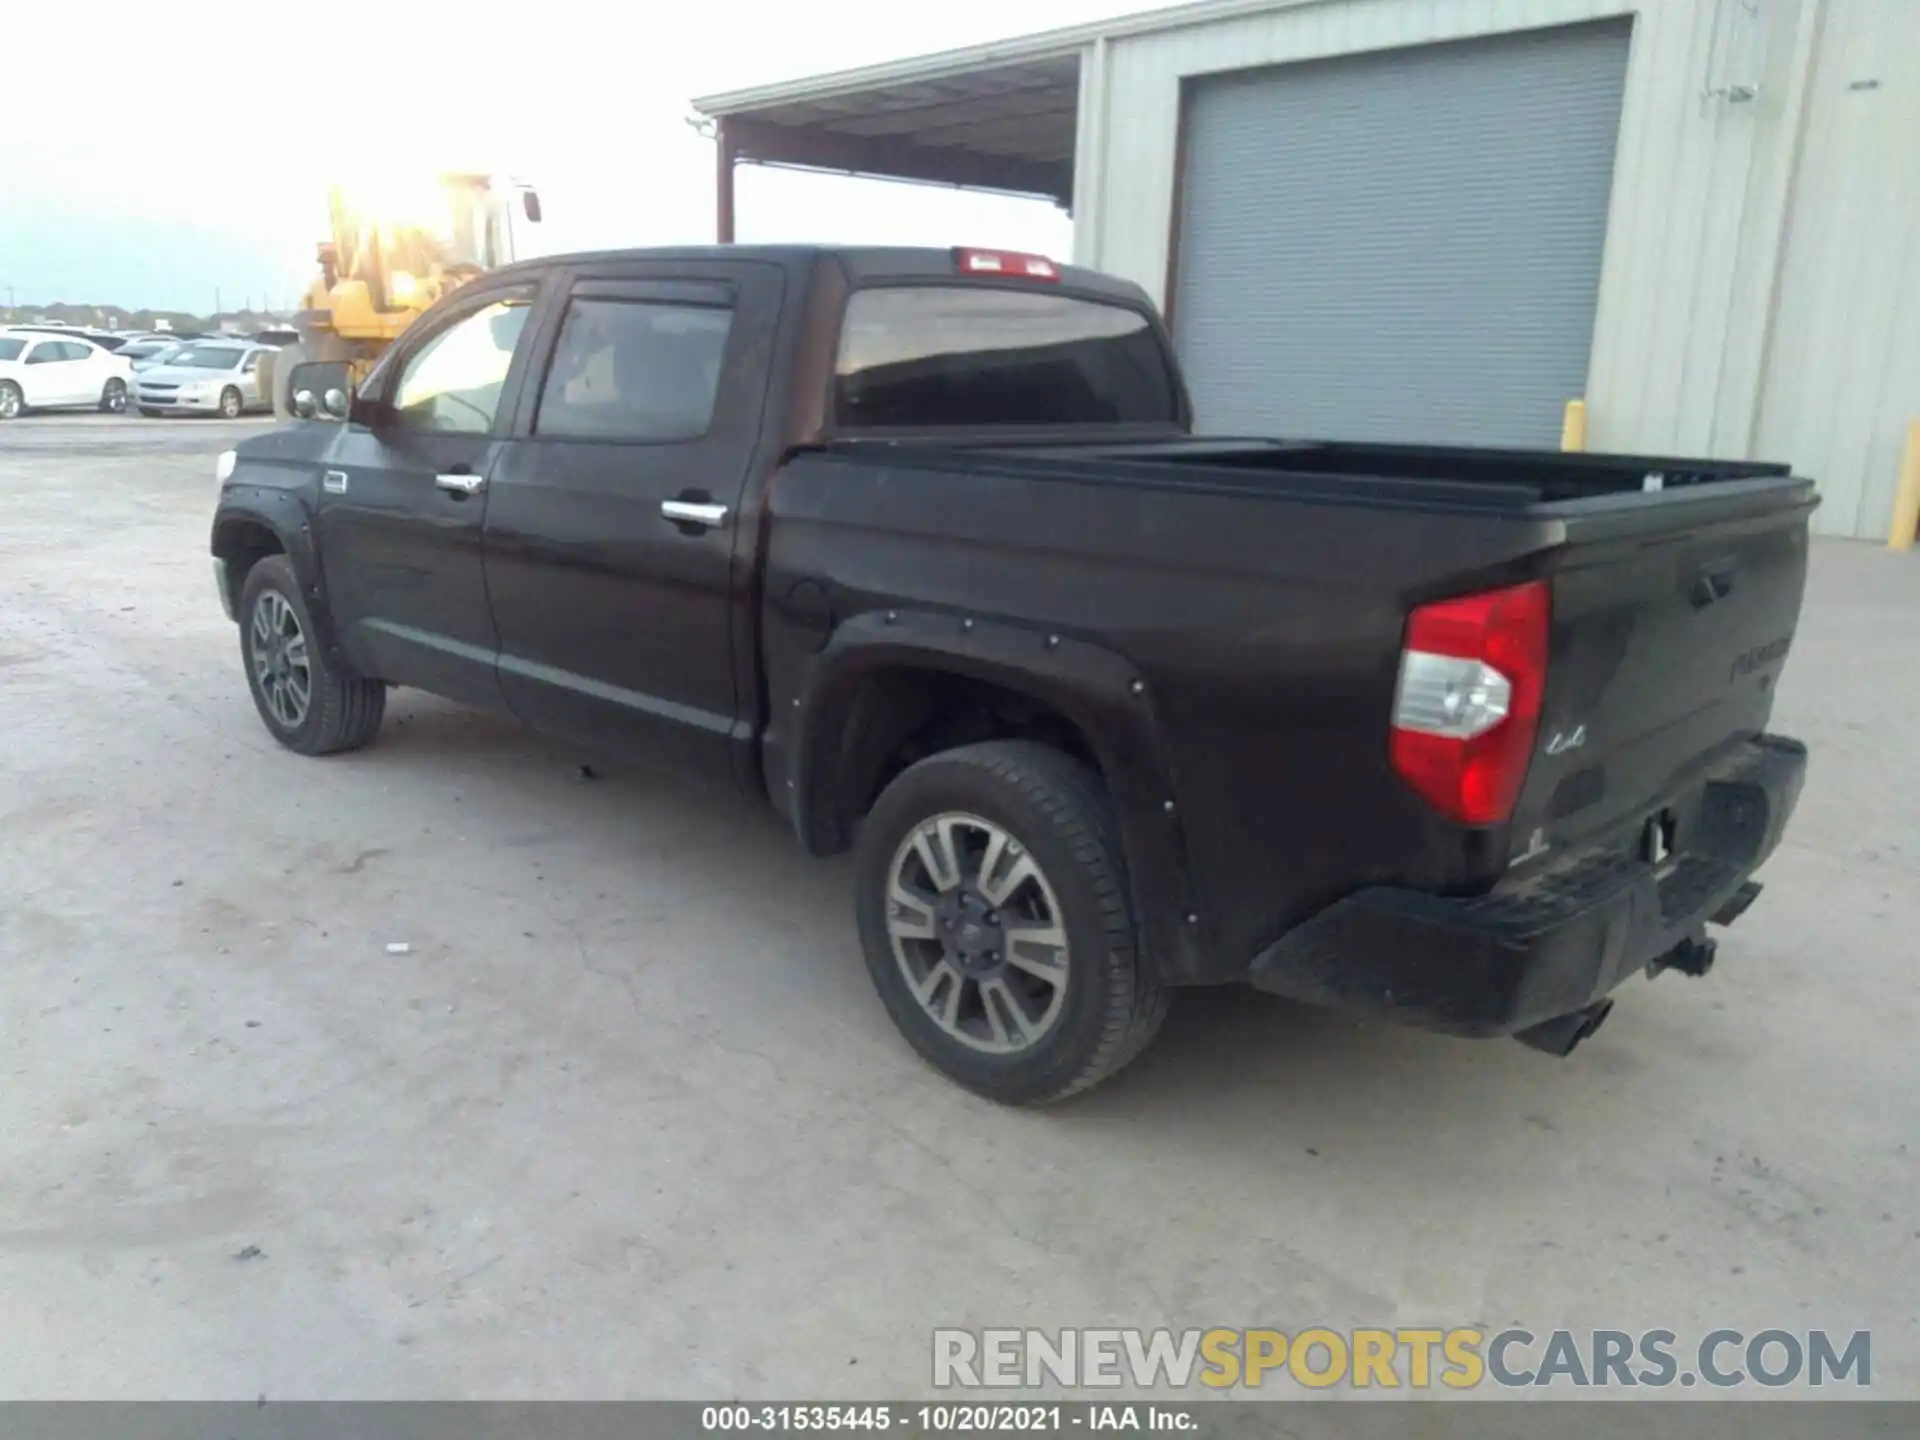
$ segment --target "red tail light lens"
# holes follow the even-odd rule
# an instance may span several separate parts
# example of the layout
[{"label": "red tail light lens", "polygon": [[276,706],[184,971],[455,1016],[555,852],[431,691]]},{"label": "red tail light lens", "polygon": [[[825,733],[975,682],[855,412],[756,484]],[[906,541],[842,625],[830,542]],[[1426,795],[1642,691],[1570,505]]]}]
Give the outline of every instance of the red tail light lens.
[{"label": "red tail light lens", "polygon": [[1402,652],[1391,739],[1391,763],[1412,788],[1443,814],[1463,824],[1482,826],[1501,823],[1510,817],[1524,781],[1537,732],[1547,668],[1550,596],[1546,582],[1538,581],[1417,607],[1410,616]]},{"label": "red tail light lens", "polygon": [[1061,278],[1058,266],[1045,256],[1009,251],[962,248],[954,250],[956,268],[963,275],[995,275],[1057,282]]}]

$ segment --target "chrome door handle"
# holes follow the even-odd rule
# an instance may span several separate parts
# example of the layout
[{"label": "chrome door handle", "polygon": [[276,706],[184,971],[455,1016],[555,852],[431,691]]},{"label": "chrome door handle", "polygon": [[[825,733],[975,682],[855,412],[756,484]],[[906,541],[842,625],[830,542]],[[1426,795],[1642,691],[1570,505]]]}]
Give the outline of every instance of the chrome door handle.
[{"label": "chrome door handle", "polygon": [[662,501],[661,510],[663,517],[678,524],[696,525],[705,528],[717,528],[726,526],[729,514],[729,507],[720,504],[675,500]]},{"label": "chrome door handle", "polygon": [[471,496],[479,492],[485,485],[485,478],[479,475],[458,473],[436,474],[434,483],[437,487],[445,491],[465,496]]}]

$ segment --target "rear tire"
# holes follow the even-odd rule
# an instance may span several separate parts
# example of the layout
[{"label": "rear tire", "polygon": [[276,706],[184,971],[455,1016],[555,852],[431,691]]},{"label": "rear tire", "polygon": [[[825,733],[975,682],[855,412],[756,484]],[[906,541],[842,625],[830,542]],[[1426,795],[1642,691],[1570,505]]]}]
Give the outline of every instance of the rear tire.
[{"label": "rear tire", "polygon": [[0,421],[13,420],[25,413],[23,393],[17,384],[11,381],[0,381]]},{"label": "rear tire", "polygon": [[109,379],[103,389],[99,407],[103,413],[121,414],[126,411],[128,403],[127,387],[124,380],[115,377]]},{"label": "rear tire", "polygon": [[[995,741],[945,751],[908,768],[885,789],[861,828],[856,864],[856,912],[866,962],[883,1004],[909,1044],[935,1068],[969,1090],[1004,1104],[1041,1104],[1065,1098],[1103,1081],[1143,1051],[1160,1030],[1172,993],[1152,974],[1140,953],[1116,819],[1097,773],[1059,751],[1029,741]],[[943,850],[959,859],[937,875],[925,855]],[[1026,866],[1027,878],[1008,888],[1017,868]]]},{"label": "rear tire", "polygon": [[250,691],[263,721],[274,738],[295,753],[316,756],[362,748],[376,736],[384,716],[386,686],[348,672],[327,657],[291,563],[281,554],[260,559],[247,574],[239,612],[240,647]]}]

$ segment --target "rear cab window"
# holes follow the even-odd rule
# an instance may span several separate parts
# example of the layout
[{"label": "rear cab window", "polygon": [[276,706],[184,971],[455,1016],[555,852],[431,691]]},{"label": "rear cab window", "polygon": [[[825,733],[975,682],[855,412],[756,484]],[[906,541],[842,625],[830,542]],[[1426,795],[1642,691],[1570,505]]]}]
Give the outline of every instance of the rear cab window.
[{"label": "rear cab window", "polygon": [[1147,316],[1136,309],[1075,295],[968,282],[879,285],[854,291],[846,305],[834,379],[834,423],[848,429],[1035,427],[1066,425],[1167,425],[1180,418],[1177,386],[1165,347]]}]

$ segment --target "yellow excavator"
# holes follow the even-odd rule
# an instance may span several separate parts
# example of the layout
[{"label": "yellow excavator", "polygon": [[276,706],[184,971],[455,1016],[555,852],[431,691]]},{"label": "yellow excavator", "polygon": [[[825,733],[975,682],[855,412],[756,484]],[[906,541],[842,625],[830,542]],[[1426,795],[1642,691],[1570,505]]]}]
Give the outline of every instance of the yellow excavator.
[{"label": "yellow excavator", "polygon": [[319,273],[303,298],[297,324],[301,339],[269,357],[267,377],[276,417],[286,419],[291,413],[288,379],[294,366],[304,361],[346,362],[356,382],[418,315],[446,293],[481,273],[514,260],[516,225],[541,221],[539,196],[529,185],[482,174],[455,173],[429,177],[394,177],[333,185],[329,191],[330,238],[318,245]]}]

